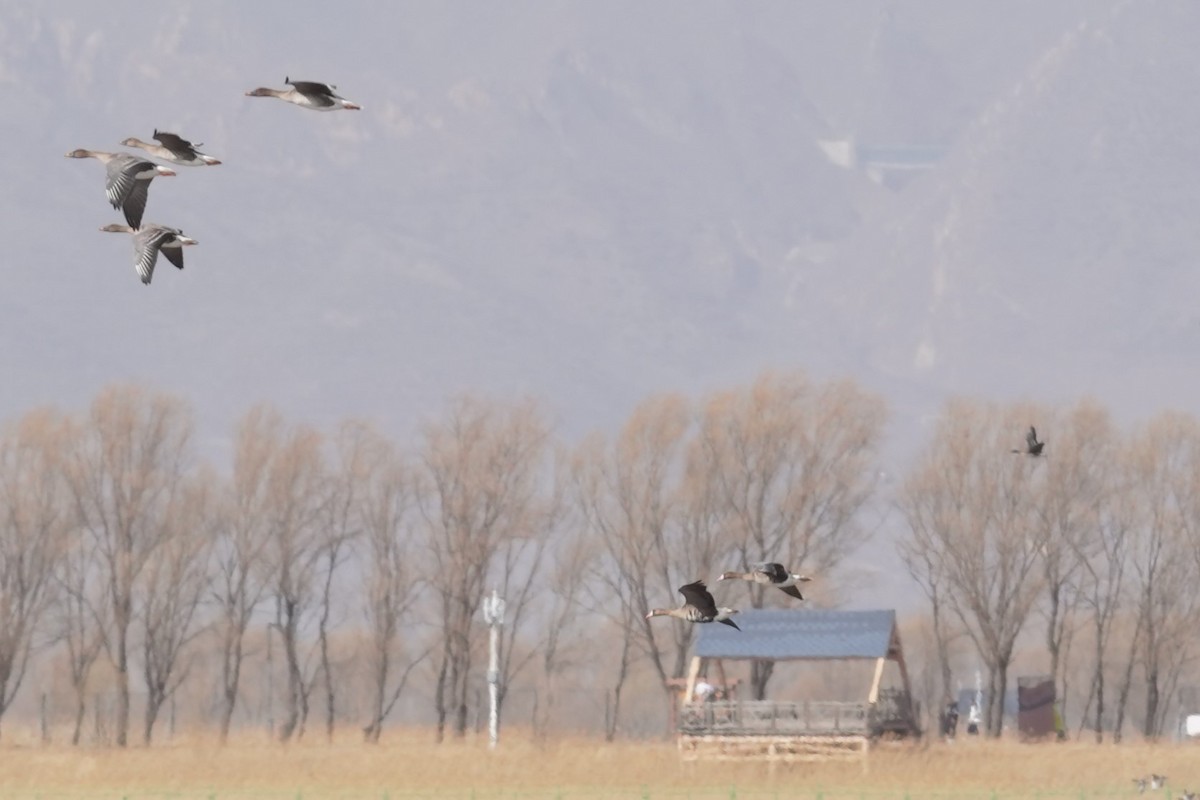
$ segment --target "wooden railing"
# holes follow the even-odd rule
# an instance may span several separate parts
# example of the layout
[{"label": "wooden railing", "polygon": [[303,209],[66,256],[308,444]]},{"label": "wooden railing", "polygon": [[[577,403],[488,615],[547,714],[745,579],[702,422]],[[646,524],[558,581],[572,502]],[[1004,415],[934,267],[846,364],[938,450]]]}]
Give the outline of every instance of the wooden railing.
[{"label": "wooden railing", "polygon": [[865,703],[822,701],[788,702],[760,701],[709,701],[685,704],[680,711],[678,732],[691,735],[747,735],[840,733],[866,735],[870,733],[869,706]]},{"label": "wooden railing", "polygon": [[743,736],[766,735],[814,735],[831,734],[875,736],[885,733],[897,733],[904,735],[915,730],[906,695],[886,693],[875,706],[862,702],[816,701],[783,702],[771,701],[706,701],[683,704],[678,719],[678,732],[687,735],[720,735]]}]

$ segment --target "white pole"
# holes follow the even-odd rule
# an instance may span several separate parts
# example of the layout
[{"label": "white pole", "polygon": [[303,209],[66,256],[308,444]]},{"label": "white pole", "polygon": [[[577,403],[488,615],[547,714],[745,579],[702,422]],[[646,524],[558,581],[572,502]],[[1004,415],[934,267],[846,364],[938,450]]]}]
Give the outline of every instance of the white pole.
[{"label": "white pole", "polygon": [[489,718],[489,749],[495,749],[498,743],[499,720],[498,716],[499,672],[499,640],[500,628],[504,623],[505,604],[495,589],[484,601],[483,608],[485,620],[490,627],[489,640],[489,666],[487,677],[489,688],[490,709]]}]

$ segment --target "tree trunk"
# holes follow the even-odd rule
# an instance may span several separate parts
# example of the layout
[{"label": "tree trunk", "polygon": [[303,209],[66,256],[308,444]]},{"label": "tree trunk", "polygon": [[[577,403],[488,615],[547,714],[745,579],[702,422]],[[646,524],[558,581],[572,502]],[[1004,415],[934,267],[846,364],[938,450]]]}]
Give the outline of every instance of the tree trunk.
[{"label": "tree trunk", "polygon": [[631,646],[631,637],[627,629],[623,637],[621,657],[619,663],[617,678],[613,691],[613,698],[611,710],[611,715],[606,719],[605,742],[611,742],[615,739],[615,735],[618,728],[618,724],[623,686],[627,678],[629,663],[629,654]]},{"label": "tree trunk", "polygon": [[750,677],[752,696],[754,700],[765,700],[767,685],[773,673],[774,665],[774,661],[766,660],[755,660],[751,662],[751,673]]},{"label": "tree trunk", "polygon": [[[1126,666],[1118,692],[1117,703],[1117,713],[1113,733],[1113,743],[1121,743],[1123,736],[1123,724],[1132,682],[1132,676],[1134,664],[1132,652]],[[1136,647],[1136,638],[1132,649]]]},{"label": "tree trunk", "polygon": [[447,705],[445,701],[448,661],[448,655],[444,648],[435,691],[435,711],[437,717],[435,739],[436,743],[442,743],[444,739],[447,716]]},{"label": "tree trunk", "polygon": [[1095,723],[1094,727],[1096,743],[1103,743],[1103,718],[1105,709],[1104,680],[1103,668],[1104,664],[1103,656],[1104,652],[1103,641],[1097,635],[1096,650],[1096,657],[1094,678],[1096,710]]},{"label": "tree trunk", "polygon": [[1007,673],[1009,659],[1005,658],[996,668],[993,681],[995,688],[994,700],[990,704],[994,709],[989,736],[993,738],[998,738],[1002,735],[1004,722],[1004,704],[1007,687]]},{"label": "tree trunk", "polygon": [[279,734],[279,741],[288,742],[296,732],[300,721],[302,698],[304,693],[303,678],[300,668],[296,641],[298,620],[294,602],[285,601],[283,605],[284,619],[282,630],[287,668],[287,716]]},{"label": "tree trunk", "polygon": [[127,634],[128,622],[124,619],[118,622],[116,662],[117,681],[116,744],[119,748],[127,746],[130,711],[130,693],[127,648]]},{"label": "tree trunk", "polygon": [[150,746],[152,739],[152,733],[163,699],[158,697],[158,692],[149,692],[147,698],[144,712],[143,745]]},{"label": "tree trunk", "polygon": [[225,658],[222,673],[223,702],[221,712],[219,734],[219,742],[226,745],[230,732],[232,719],[235,709],[240,679],[240,670],[242,662],[242,630],[229,634],[235,641],[227,642]]},{"label": "tree trunk", "polygon": [[1157,740],[1159,733],[1156,723],[1158,715],[1160,699],[1158,666],[1154,665],[1148,671],[1146,678],[1146,701],[1145,718],[1143,724],[1143,733],[1146,739],[1152,742]]},{"label": "tree trunk", "polygon": [[76,747],[80,744],[82,727],[86,714],[86,702],[84,690],[80,687],[77,687],[76,708],[71,744]]}]

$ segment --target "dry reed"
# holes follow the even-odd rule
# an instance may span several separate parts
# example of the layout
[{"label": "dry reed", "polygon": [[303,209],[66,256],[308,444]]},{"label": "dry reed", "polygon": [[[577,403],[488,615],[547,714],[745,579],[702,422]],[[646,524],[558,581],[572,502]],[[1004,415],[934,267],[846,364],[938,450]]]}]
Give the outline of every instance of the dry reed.
[{"label": "dry reed", "polygon": [[692,797],[862,798],[866,800],[889,798],[1086,798],[1134,795],[1133,777],[1154,772],[1168,774],[1173,792],[1147,796],[1176,797],[1181,788],[1200,788],[1200,748],[1184,745],[1051,743],[1029,744],[962,739],[951,745],[876,747],[865,768],[859,763],[820,763],[769,768],[762,763],[680,763],[674,744],[660,741],[607,743],[583,737],[561,738],[541,745],[518,733],[510,733],[494,753],[476,738],[437,746],[426,731],[388,731],[381,746],[365,745],[348,731],[332,743],[312,739],[285,746],[246,733],[225,747],[205,738],[178,739],[170,744],[122,749],[6,744],[0,747],[0,798],[164,797],[187,798],[387,798],[426,797],[523,798]]}]

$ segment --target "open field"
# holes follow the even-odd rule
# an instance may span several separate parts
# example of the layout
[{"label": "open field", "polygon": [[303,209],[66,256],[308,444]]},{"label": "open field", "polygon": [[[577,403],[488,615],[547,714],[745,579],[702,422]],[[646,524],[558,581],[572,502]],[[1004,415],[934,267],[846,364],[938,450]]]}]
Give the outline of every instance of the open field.
[{"label": "open field", "polygon": [[1136,796],[1131,778],[1154,771],[1170,776],[1168,789],[1144,797],[1176,798],[1182,788],[1200,788],[1200,747],[1181,745],[1023,744],[961,740],[951,746],[880,748],[873,752],[866,770],[858,763],[778,766],[773,773],[764,764],[680,764],[673,742],[604,743],[584,738],[566,738],[541,746],[513,733],[494,754],[478,741],[435,746],[427,733],[391,733],[378,748],[361,744],[348,733],[332,745],[310,741],[285,747],[246,735],[225,748],[201,739],[127,751],[7,743],[0,747],[0,796],[6,800],[80,800],[84,798],[258,800],[360,798],[506,798],[517,799],[670,798],[811,798],[825,800],[918,800],[922,798],[1000,800],[1020,798],[1091,798]]},{"label": "open field", "polygon": [[513,800],[629,798],[702,800],[788,798],[884,800],[918,799],[1115,798],[1136,795],[1131,777],[1153,771],[1170,776],[1168,789],[1143,796],[1174,799],[1182,789],[1200,787],[1200,747],[1183,745],[1029,745],[961,739],[952,746],[876,748],[866,769],[858,763],[776,766],[774,774],[763,764],[680,764],[672,741],[624,742],[611,745],[584,738],[565,739],[541,747],[514,733],[493,753],[476,740],[437,747],[426,732],[391,733],[378,748],[360,744],[348,733],[332,745],[310,741],[284,746],[246,735],[226,748],[201,739],[147,748],[134,746],[125,751],[12,744],[0,746],[0,799],[78,800],[85,798],[257,800],[300,799],[508,798]]}]

